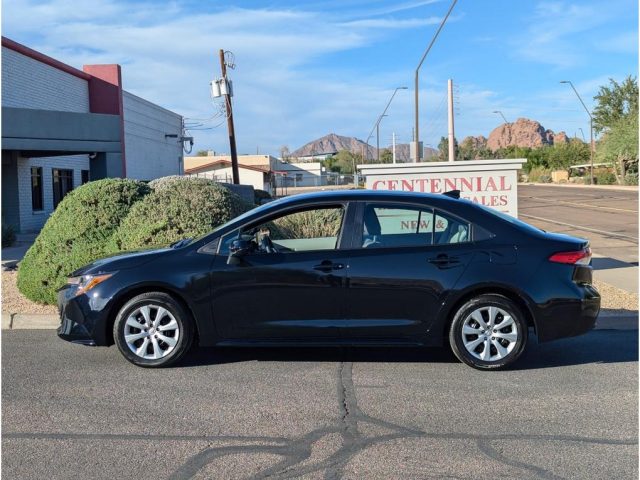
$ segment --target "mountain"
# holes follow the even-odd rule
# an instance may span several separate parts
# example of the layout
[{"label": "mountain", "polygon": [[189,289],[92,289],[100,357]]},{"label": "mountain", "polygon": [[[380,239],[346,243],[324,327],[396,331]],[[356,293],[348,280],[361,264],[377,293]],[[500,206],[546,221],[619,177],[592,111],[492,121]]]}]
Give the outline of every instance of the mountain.
[{"label": "mountain", "polygon": [[[499,126],[490,133],[486,143],[487,148],[493,151],[513,145],[520,147],[536,148],[545,145],[552,145],[563,142],[564,143],[568,142],[568,138],[565,132],[560,132],[556,134],[551,130],[544,128],[539,122],[525,118],[519,118],[515,123],[506,123]],[[468,137],[463,140],[463,142],[467,140]]]},{"label": "mountain", "polygon": [[[318,139],[312,141],[292,152],[290,156],[294,158],[299,157],[336,153],[342,150],[346,150],[356,154],[361,154],[365,151],[366,145],[363,141],[354,137],[347,137],[338,135],[333,132]],[[368,158],[375,158],[376,154],[376,147],[368,146]]]},{"label": "mountain", "polygon": [[[289,155],[294,158],[332,153],[336,153],[342,150],[346,150],[356,154],[362,154],[366,148],[366,144],[361,140],[354,137],[341,136],[334,133],[331,133],[308,143],[294,151]],[[396,144],[396,158],[398,162],[406,162],[410,161],[410,149],[409,144]],[[438,151],[429,147],[425,147],[425,156],[427,160],[438,154]],[[368,159],[376,159],[376,147],[369,145],[368,150]],[[386,147],[391,150],[391,146]],[[381,148],[381,154],[383,149]]]}]

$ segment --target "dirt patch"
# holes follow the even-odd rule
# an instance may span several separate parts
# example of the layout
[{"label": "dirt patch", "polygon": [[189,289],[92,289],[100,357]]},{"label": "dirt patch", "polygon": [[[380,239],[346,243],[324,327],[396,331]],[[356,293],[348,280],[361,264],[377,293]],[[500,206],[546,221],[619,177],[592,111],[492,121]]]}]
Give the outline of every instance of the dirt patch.
[{"label": "dirt patch", "polygon": [[10,313],[31,314],[57,314],[57,307],[52,305],[44,305],[33,302],[22,295],[19,291],[16,284],[17,280],[17,270],[2,271],[2,312]]}]

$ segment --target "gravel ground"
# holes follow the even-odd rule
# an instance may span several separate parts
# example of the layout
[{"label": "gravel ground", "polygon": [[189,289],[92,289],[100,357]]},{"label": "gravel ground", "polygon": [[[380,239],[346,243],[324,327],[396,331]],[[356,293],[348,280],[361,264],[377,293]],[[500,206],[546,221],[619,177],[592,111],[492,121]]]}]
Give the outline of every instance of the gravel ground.
[{"label": "gravel ground", "polygon": [[57,306],[39,304],[31,301],[22,295],[19,291],[16,284],[17,280],[17,270],[2,271],[2,312],[10,313],[31,314],[57,314]]},{"label": "gravel ground", "polygon": [[601,309],[616,310],[638,311],[639,297],[637,293],[633,294],[601,281],[594,280],[593,284],[601,295],[602,299]]},{"label": "gravel ground", "polygon": [[[19,292],[16,285],[17,277],[17,271],[2,271],[2,311],[8,313],[33,314],[57,314],[57,307],[50,305],[43,305],[30,301]],[[603,282],[599,281],[594,281],[594,285],[602,295],[602,308],[611,311],[637,311],[639,299],[637,294],[632,294]]]}]

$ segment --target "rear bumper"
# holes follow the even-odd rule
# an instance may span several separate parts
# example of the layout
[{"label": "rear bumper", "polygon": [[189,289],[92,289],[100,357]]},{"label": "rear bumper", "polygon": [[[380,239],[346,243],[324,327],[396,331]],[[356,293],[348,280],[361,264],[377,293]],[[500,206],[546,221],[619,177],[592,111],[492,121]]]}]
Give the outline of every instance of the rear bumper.
[{"label": "rear bumper", "polygon": [[600,309],[601,299],[597,290],[592,285],[577,285],[578,290],[576,298],[551,300],[546,305],[538,305],[538,315],[536,315],[536,331],[539,343],[562,338],[575,336],[583,334],[594,328]]}]

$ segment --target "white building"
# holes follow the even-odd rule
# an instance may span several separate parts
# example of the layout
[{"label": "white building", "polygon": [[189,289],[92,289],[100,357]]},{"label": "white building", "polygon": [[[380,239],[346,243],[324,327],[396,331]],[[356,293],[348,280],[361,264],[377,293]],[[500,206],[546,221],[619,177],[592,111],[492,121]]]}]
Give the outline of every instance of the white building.
[{"label": "white building", "polygon": [[125,177],[146,180],[182,173],[182,117],[123,90],[120,65],[85,65],[81,71],[2,36],[2,224],[12,226],[19,232],[38,232],[50,214],[67,192],[88,181],[108,177]]},{"label": "white building", "polygon": [[[326,174],[320,162],[304,163],[288,163],[269,155],[239,155],[238,160],[240,184],[252,185],[255,189],[262,189],[274,195],[279,188],[314,186],[326,185]],[[213,179],[221,182],[232,183],[231,157],[227,155],[209,155],[207,156],[185,157],[185,174]]]}]

